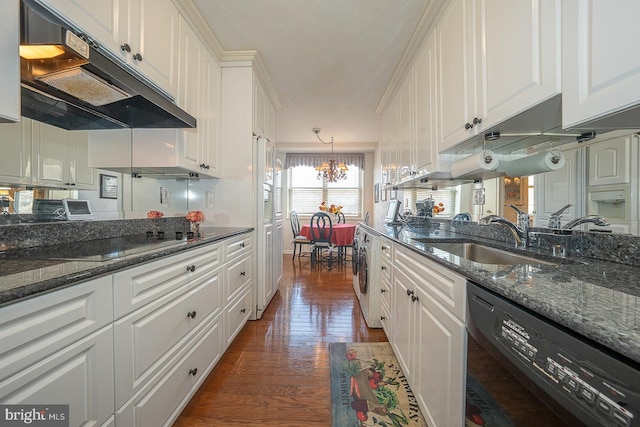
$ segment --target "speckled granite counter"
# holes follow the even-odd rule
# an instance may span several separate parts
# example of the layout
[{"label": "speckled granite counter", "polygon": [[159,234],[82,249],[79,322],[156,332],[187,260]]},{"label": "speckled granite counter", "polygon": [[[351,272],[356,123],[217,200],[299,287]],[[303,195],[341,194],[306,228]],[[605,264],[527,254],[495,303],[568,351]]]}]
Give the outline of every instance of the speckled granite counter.
[{"label": "speckled granite counter", "polygon": [[[551,256],[548,251],[534,249],[522,250],[500,242],[443,230],[425,230],[395,227],[374,229],[380,234],[391,238],[396,242],[421,254],[461,274],[470,280],[503,296],[535,312],[636,362],[640,362],[640,268],[622,264],[581,257],[570,257],[566,259]],[[551,265],[538,264],[510,265],[480,264],[435,248],[427,242],[418,242],[413,238],[430,239],[434,242],[449,242],[473,241],[498,248],[533,256],[556,263]]]},{"label": "speckled granite counter", "polygon": [[[245,233],[252,232],[253,228],[231,227],[202,228],[202,236],[198,239],[171,240],[173,236],[168,236],[165,243],[159,245],[155,242],[138,247],[136,251],[118,253],[114,256],[106,257],[104,261],[93,260],[97,257],[88,257],[83,260],[75,259],[55,259],[47,258],[47,253],[54,258],[61,258],[56,252],[56,245],[37,248],[31,251],[19,250],[0,253],[0,305],[8,304],[20,299],[75,284],[145,262]],[[81,243],[87,247],[95,246],[97,254],[103,249],[113,254],[118,238],[90,240]]]}]

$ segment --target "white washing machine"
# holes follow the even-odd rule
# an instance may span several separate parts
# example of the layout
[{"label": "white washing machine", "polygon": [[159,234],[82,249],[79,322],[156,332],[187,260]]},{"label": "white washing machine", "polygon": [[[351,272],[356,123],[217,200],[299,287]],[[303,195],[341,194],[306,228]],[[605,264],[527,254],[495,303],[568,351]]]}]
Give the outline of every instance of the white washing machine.
[{"label": "white washing machine", "polygon": [[354,239],[352,247],[351,261],[352,265],[353,281],[353,286],[356,297],[360,300],[359,281],[358,273],[359,261],[359,249],[361,244],[362,232],[360,225],[357,225],[355,230]]},{"label": "white washing machine", "polygon": [[380,286],[380,253],[381,243],[379,235],[372,233],[360,228],[360,237],[358,243],[358,263],[357,272],[360,307],[368,327],[373,328],[381,328],[380,297],[381,299]]}]

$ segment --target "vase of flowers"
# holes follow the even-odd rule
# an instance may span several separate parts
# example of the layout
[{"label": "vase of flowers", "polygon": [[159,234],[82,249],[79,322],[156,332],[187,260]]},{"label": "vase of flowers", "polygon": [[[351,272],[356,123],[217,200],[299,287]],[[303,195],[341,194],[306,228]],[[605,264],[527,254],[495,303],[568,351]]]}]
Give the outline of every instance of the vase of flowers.
[{"label": "vase of flowers", "polygon": [[326,212],[329,213],[334,214],[335,219],[337,220],[343,206],[335,204],[332,204],[328,205],[323,201],[319,207],[320,211]]},{"label": "vase of flowers", "polygon": [[189,211],[185,217],[191,224],[191,230],[196,238],[201,236],[200,229],[200,223],[206,219],[202,211],[196,210],[198,211]]},{"label": "vase of flowers", "polygon": [[159,211],[151,210],[147,212],[147,218],[156,219],[161,218],[163,217],[163,213]]}]

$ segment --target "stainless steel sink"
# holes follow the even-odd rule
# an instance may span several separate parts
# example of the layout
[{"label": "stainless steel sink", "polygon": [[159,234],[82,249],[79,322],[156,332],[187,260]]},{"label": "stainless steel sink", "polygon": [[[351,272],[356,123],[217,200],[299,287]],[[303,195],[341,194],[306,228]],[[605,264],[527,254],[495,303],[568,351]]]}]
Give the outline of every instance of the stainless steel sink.
[{"label": "stainless steel sink", "polygon": [[420,241],[434,248],[460,257],[477,263],[510,265],[519,264],[535,264],[554,265],[554,263],[498,249],[491,247],[469,242],[434,242],[427,239],[414,239]]}]

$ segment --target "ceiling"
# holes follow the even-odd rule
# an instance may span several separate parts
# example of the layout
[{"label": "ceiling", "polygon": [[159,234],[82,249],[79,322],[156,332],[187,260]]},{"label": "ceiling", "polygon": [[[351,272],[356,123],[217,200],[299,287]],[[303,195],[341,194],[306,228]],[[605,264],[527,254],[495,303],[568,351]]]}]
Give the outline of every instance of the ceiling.
[{"label": "ceiling", "polygon": [[430,1],[420,0],[192,0],[195,6],[225,51],[257,50],[269,74],[282,106],[277,113],[277,145],[288,151],[322,151],[328,149],[316,139],[313,128],[321,128],[320,136],[325,140],[335,137],[334,151],[374,150],[381,134],[380,117],[375,111],[395,70],[410,42]]}]

